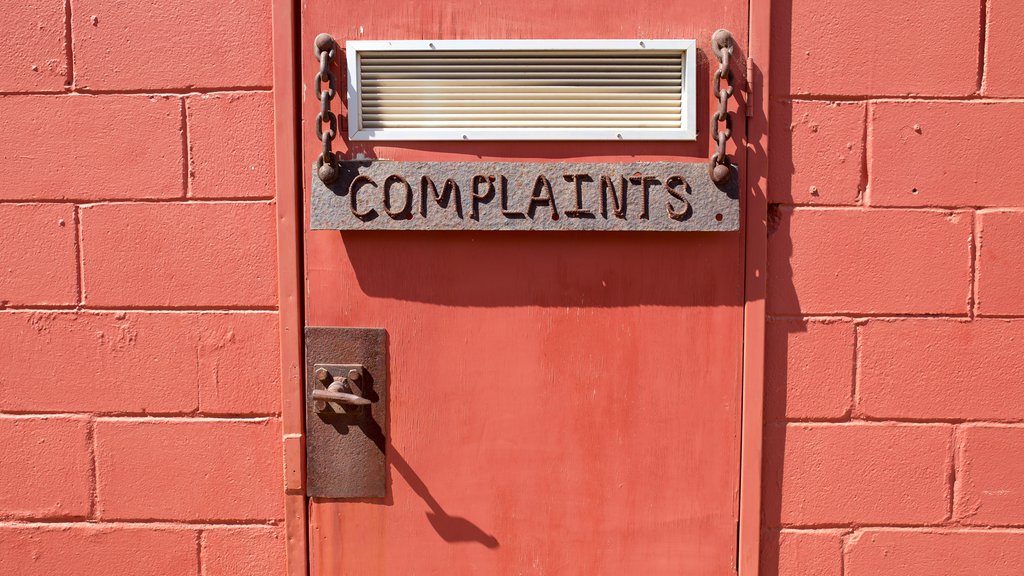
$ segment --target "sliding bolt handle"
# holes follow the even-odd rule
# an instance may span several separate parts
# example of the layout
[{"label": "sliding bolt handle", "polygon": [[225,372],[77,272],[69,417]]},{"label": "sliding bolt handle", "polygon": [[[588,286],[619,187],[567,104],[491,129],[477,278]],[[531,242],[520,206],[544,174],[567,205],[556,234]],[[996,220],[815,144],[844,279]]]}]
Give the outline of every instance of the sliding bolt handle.
[{"label": "sliding bolt handle", "polygon": [[[363,406],[371,404],[371,401],[355,394],[343,392],[336,390],[329,389],[327,390],[314,390],[312,393],[312,398],[319,401],[334,402],[347,405],[356,406]],[[337,384],[332,384],[330,388],[334,388]]]},{"label": "sliding bolt handle", "polygon": [[[313,376],[315,380],[314,389],[310,391],[310,399],[313,403],[314,411],[322,413],[341,413],[345,411],[340,406],[346,406],[356,408],[372,404],[372,400],[362,397],[359,393],[365,376],[364,372],[365,368],[361,365],[349,364],[351,365],[315,365]],[[336,405],[328,407],[328,403]]]}]

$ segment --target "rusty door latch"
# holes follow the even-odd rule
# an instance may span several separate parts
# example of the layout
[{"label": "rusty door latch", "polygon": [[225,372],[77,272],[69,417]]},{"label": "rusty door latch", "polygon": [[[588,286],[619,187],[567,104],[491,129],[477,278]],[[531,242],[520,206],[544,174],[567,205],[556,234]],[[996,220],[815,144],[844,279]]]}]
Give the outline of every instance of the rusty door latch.
[{"label": "rusty door latch", "polygon": [[307,496],[323,498],[372,498],[386,496],[387,406],[388,396],[386,351],[387,339],[384,329],[365,328],[311,327],[305,328],[306,370],[306,482]]},{"label": "rusty door latch", "polygon": [[314,374],[318,383],[326,387],[323,389],[314,389],[311,393],[311,397],[314,401],[315,410],[320,413],[330,412],[339,413],[344,413],[349,409],[357,409],[362,406],[370,405],[372,401],[355,393],[355,392],[366,368],[361,365],[333,365],[317,364],[314,368]]}]

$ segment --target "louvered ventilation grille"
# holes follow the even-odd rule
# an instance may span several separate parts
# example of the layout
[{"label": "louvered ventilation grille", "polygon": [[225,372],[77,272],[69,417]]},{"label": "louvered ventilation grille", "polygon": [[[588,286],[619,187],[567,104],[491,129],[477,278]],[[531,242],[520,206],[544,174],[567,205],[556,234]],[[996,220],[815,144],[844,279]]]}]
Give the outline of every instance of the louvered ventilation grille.
[{"label": "louvered ventilation grille", "polygon": [[533,133],[602,130],[598,138],[620,136],[622,130],[679,131],[687,126],[686,50],[434,50],[369,50],[356,52],[358,83],[358,129],[383,134],[449,131],[478,134],[484,131],[491,135],[512,131],[522,135],[526,129]]}]

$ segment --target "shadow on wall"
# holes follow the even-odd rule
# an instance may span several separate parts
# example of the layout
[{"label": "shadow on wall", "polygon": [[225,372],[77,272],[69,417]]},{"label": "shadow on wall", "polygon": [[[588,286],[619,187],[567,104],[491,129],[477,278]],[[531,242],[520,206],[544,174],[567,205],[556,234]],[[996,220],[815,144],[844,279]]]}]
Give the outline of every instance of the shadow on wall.
[{"label": "shadow on wall", "polygon": [[[760,576],[780,576],[780,558],[779,551],[782,507],[782,480],[784,476],[784,456],[787,430],[786,426],[789,346],[790,334],[807,331],[806,322],[781,322],[773,325],[771,321],[773,301],[787,303],[787,307],[801,309],[792,279],[794,273],[790,264],[793,248],[791,237],[778,233],[780,215],[777,207],[769,204],[768,227],[770,255],[766,281],[772,285],[768,293],[774,296],[766,304],[768,318],[765,358],[764,430],[762,464],[762,531]],[[770,44],[772,58],[771,91],[774,101],[786,99],[791,92],[793,0],[773,0]],[[775,129],[771,133],[771,164],[769,189],[790,190],[794,172],[792,131]],[[772,106],[769,101],[773,126],[789,126],[793,121],[791,108],[783,106]],[[762,86],[765,79],[757,78]]]},{"label": "shadow on wall", "polygon": [[[734,271],[719,265],[723,259],[737,259],[735,233],[688,233],[686,242],[680,242],[673,234],[597,232],[582,234],[571,232],[359,232],[346,232],[344,245],[362,291],[370,296],[457,306],[477,306],[608,307],[648,305],[684,306],[739,305],[742,299]],[[382,267],[380,258],[390,254],[397,260]]]},{"label": "shadow on wall", "polygon": [[378,450],[385,455],[387,464],[385,483],[385,497],[381,499],[349,499],[348,502],[367,502],[377,505],[393,506],[392,469],[396,471],[415,493],[427,506],[426,516],[432,528],[443,541],[450,543],[476,543],[490,549],[499,548],[499,542],[496,537],[488,533],[466,518],[450,515],[434,497],[425,483],[397,449],[391,444],[385,431],[390,429],[390,424],[387,420],[382,426],[371,416],[350,421],[346,424],[334,424],[340,434],[349,434],[349,425],[356,422],[361,432],[375,444]]}]

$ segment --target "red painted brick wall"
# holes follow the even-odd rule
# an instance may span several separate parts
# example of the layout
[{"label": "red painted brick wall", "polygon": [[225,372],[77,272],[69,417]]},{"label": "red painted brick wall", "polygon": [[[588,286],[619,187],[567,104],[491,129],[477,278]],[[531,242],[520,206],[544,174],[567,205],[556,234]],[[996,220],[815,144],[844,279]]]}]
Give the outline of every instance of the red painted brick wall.
[{"label": "red painted brick wall", "polygon": [[0,538],[0,573],[26,576],[131,574],[136,575],[278,575],[284,573],[283,506],[273,164],[270,0],[178,0],[174,2],[95,0],[23,0],[5,4],[4,49],[0,51],[0,289]]},{"label": "red painted brick wall", "polygon": [[1022,71],[1024,6],[1019,0],[940,0],[932,2],[850,2],[842,0],[778,0],[774,1],[769,266],[763,576],[1015,575],[1024,573],[1024,297],[1024,165],[1018,160],[1024,149],[1017,127],[1024,123]]}]

